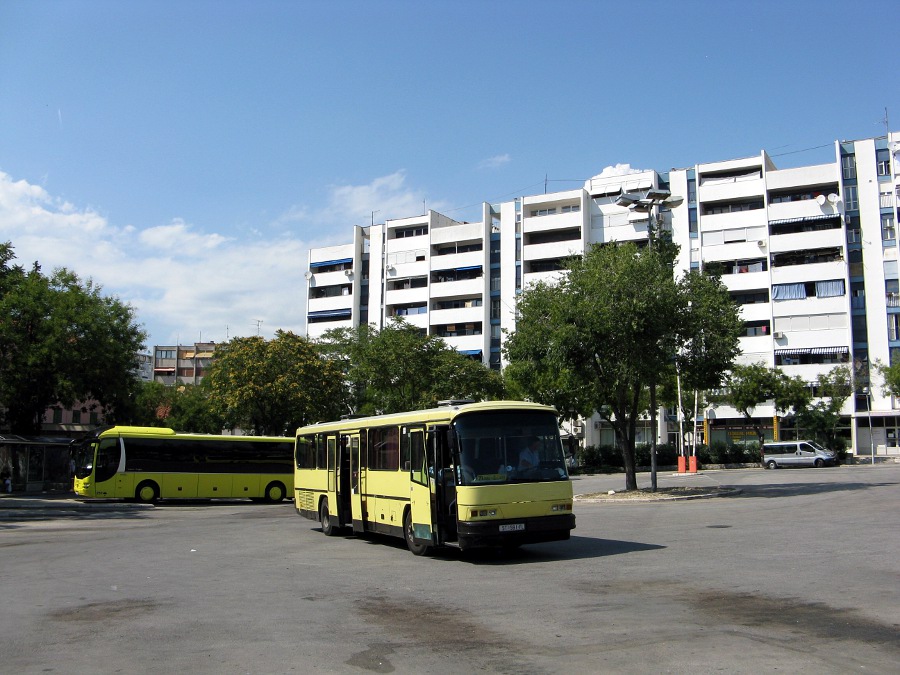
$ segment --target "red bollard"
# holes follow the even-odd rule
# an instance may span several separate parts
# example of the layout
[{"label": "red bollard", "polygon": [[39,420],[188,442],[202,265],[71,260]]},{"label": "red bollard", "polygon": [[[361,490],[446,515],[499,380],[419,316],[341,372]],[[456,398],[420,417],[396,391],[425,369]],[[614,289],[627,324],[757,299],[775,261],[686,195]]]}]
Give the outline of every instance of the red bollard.
[{"label": "red bollard", "polygon": [[692,473],[697,473],[697,460],[696,456],[691,456],[689,459],[689,472]]},{"label": "red bollard", "polygon": [[679,456],[678,459],[678,473],[685,473],[686,471],[686,466],[685,457],[683,456]]}]

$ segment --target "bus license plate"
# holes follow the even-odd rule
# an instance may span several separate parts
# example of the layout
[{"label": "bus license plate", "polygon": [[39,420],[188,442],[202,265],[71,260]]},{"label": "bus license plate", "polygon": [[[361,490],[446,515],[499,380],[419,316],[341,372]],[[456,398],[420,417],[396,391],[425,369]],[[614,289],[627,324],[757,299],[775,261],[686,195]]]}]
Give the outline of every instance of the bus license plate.
[{"label": "bus license plate", "polygon": [[524,531],[525,529],[525,523],[518,523],[516,524],[504,524],[499,526],[499,532]]}]

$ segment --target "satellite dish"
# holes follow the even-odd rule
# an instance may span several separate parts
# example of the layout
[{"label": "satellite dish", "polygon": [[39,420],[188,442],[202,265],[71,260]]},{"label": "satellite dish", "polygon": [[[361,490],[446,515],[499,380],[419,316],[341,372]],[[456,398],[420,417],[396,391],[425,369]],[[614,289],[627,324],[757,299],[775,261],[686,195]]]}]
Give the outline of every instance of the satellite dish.
[{"label": "satellite dish", "polygon": [[827,198],[828,202],[829,202],[833,205],[836,204],[839,198],[837,194],[835,193],[830,193]]},{"label": "satellite dish", "polygon": [[826,198],[825,196],[820,194],[816,198],[817,203],[821,206],[823,207],[826,202]]}]

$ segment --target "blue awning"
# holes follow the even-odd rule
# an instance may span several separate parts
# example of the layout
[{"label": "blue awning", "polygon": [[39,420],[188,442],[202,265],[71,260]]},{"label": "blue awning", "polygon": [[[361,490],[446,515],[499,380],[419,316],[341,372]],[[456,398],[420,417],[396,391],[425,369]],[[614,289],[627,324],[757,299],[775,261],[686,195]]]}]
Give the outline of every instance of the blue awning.
[{"label": "blue awning", "polygon": [[459,267],[455,268],[456,271],[460,271],[477,270],[481,269],[483,267],[480,265],[475,265],[471,266],[467,266]]},{"label": "blue awning", "polygon": [[768,225],[776,225],[803,222],[808,222],[828,220],[840,218],[840,214],[834,213],[836,214],[827,214],[806,216],[775,220],[770,220]]},{"label": "blue awning", "polygon": [[465,355],[478,355],[482,354],[482,350],[480,349],[476,349],[472,350],[459,350],[459,353]]},{"label": "blue awning", "polygon": [[849,353],[848,347],[814,347],[812,348],[775,349],[775,356],[821,355],[830,355],[845,354]]},{"label": "blue awning", "polygon": [[327,318],[350,317],[352,313],[352,309],[338,309],[334,310],[327,310],[312,312],[308,313],[308,319],[315,318]]},{"label": "blue awning", "polygon": [[343,259],[338,259],[325,261],[315,262],[310,263],[310,268],[317,268],[335,265],[341,264],[352,263],[352,258],[345,258]]}]

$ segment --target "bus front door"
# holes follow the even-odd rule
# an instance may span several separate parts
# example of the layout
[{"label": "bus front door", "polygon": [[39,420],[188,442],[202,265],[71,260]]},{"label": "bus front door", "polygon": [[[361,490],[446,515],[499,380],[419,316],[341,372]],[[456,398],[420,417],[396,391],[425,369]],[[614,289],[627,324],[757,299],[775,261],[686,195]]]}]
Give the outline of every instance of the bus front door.
[{"label": "bus front door", "polygon": [[438,426],[428,432],[428,450],[429,472],[432,477],[431,486],[432,520],[435,533],[435,543],[439,545],[456,540],[457,525],[456,482],[455,470],[451,459],[448,438],[448,427]]},{"label": "bus front door", "polygon": [[[351,439],[350,466],[350,498],[352,518],[352,528],[354,533],[361,533],[366,531],[366,510],[367,506],[365,496],[366,475],[365,462],[365,437],[361,435],[353,435]],[[354,438],[356,442],[356,448],[352,447]]]}]

